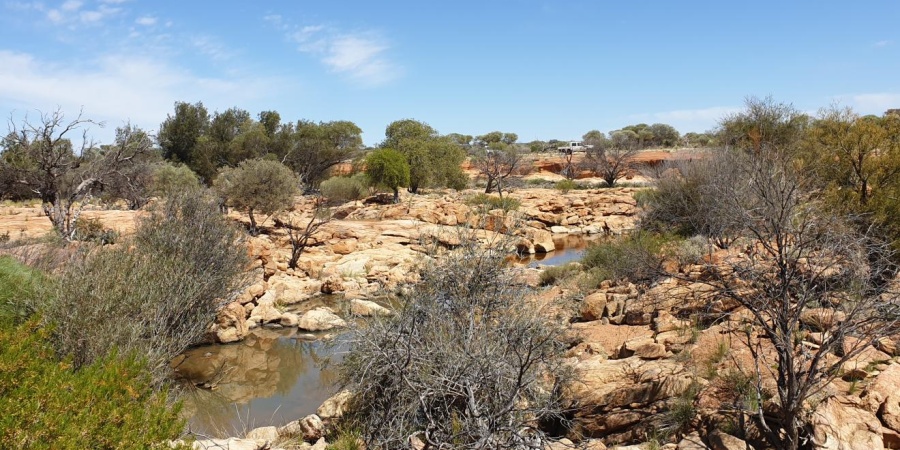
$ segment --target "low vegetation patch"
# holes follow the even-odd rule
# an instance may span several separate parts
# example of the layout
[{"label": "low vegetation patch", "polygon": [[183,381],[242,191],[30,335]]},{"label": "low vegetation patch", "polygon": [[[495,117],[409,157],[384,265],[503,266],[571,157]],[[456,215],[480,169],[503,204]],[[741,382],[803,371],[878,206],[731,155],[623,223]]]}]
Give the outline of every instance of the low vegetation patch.
[{"label": "low vegetation patch", "polygon": [[57,361],[54,349],[49,343],[50,333],[38,325],[38,320],[34,319],[16,327],[0,326],[0,440],[6,448],[39,449],[131,449],[164,448],[165,441],[177,438],[185,425],[179,417],[180,406],[169,407],[166,391],[156,391],[143,363],[135,358],[111,354],[75,370],[69,360]]},{"label": "low vegetation patch", "polygon": [[488,210],[501,209],[506,212],[517,210],[520,207],[521,203],[517,200],[508,196],[503,198],[482,193],[480,193],[468,199],[466,203],[471,206],[479,207]]},{"label": "low vegetation patch", "polygon": [[364,174],[358,174],[351,177],[333,177],[321,183],[320,188],[323,196],[333,203],[342,203],[356,200],[364,198],[368,193],[368,182]]},{"label": "low vegetation patch", "polygon": [[596,273],[597,277],[604,279],[615,280],[626,278],[634,282],[646,282],[655,279],[661,272],[665,248],[675,239],[671,236],[640,231],[622,238],[600,242],[586,248],[581,262],[585,269]]}]

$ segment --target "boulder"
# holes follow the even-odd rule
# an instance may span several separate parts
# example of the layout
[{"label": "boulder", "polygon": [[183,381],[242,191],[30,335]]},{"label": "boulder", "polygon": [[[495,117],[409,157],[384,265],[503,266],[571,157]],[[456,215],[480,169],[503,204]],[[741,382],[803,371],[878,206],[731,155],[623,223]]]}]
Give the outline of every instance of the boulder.
[{"label": "boulder", "polygon": [[550,231],[554,234],[566,234],[570,233],[570,229],[564,226],[555,225],[550,227]]},{"label": "boulder", "polygon": [[379,316],[390,315],[391,311],[375,302],[359,299],[352,299],[350,302],[350,310],[353,315],[368,317],[371,316]]},{"label": "boulder", "polygon": [[318,307],[303,314],[299,319],[297,324],[298,328],[308,331],[326,331],[334,328],[346,326],[346,322],[334,313],[330,308],[324,307]]},{"label": "boulder", "polygon": [[326,420],[338,418],[342,417],[346,410],[348,404],[354,395],[350,391],[344,390],[327,399],[317,410],[316,415],[321,419]]},{"label": "boulder", "polygon": [[713,450],[746,450],[747,446],[744,440],[718,430],[713,430],[707,437],[709,443],[709,447]]},{"label": "boulder", "polygon": [[642,359],[651,360],[656,359],[660,359],[666,357],[666,348],[664,345],[655,343],[647,343],[642,345],[635,350],[634,355]]},{"label": "boulder", "polygon": [[281,317],[279,322],[282,326],[289,327],[293,327],[297,326],[299,320],[299,316],[294,313],[284,313]]},{"label": "boulder", "polygon": [[247,433],[246,439],[250,439],[259,441],[263,441],[271,443],[278,439],[279,435],[278,429],[273,426],[262,427],[256,428]]},{"label": "boulder", "polygon": [[813,448],[827,450],[883,450],[882,428],[876,416],[863,408],[859,399],[851,396],[829,397],[818,408],[811,419]]},{"label": "boulder", "polygon": [[256,306],[251,313],[251,318],[261,325],[268,323],[272,323],[280,321],[282,314],[273,304],[263,303]]},{"label": "boulder", "polygon": [[708,450],[709,448],[702,440],[697,432],[695,431],[683,437],[681,441],[677,445],[677,450]]},{"label": "boulder", "polygon": [[298,421],[298,425],[300,430],[300,434],[306,442],[315,442],[322,438],[325,434],[325,427],[320,417],[314,414],[311,414]]},{"label": "boulder", "polygon": [[581,318],[586,321],[600,320],[603,317],[607,303],[607,294],[604,292],[596,292],[585,297],[582,303],[581,310]]},{"label": "boulder", "polygon": [[218,312],[213,328],[217,342],[228,343],[240,341],[247,335],[249,328],[246,319],[246,312],[244,307],[239,302],[232,302],[227,305]]}]

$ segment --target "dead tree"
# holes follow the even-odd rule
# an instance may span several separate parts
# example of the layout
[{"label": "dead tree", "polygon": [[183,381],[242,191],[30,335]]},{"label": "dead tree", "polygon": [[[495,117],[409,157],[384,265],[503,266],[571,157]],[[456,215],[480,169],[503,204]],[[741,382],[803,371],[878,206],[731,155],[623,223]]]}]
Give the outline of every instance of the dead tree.
[{"label": "dead tree", "polygon": [[[82,208],[98,190],[122,174],[121,168],[131,164],[136,155],[150,151],[149,145],[135,145],[131,138],[137,134],[136,129],[128,125],[117,130],[117,143],[106,150],[97,149],[92,141],[88,139],[86,125],[103,125],[82,117],[81,111],[74,120],[67,121],[60,109],[50,113],[41,113],[39,123],[31,122],[27,116],[19,127],[11,118],[9,122],[10,132],[2,143],[3,164],[14,171],[18,183],[26,186],[41,199],[43,212],[50,220],[55,230],[68,241],[74,239],[77,222]],[[79,148],[74,147],[72,139],[79,131],[81,135]]]},{"label": "dead tree", "polygon": [[[743,335],[755,362],[751,375],[755,382],[746,412],[773,448],[795,450],[810,437],[806,432],[811,414],[807,400],[821,392],[826,384],[848,367],[855,357],[881,337],[897,332],[900,315],[897,293],[887,292],[872,285],[869,274],[871,254],[881,254],[887,260],[888,248],[874,248],[871,239],[859,233],[842,218],[824,211],[813,195],[807,191],[788,160],[775,153],[760,152],[745,157],[741,166],[742,183],[722,184],[719,199],[743,226],[742,235],[752,249],[749,254],[730,257],[719,263],[709,263],[707,270],[712,276],[708,282],[720,296],[730,299],[745,308],[752,318],[745,324]],[[821,342],[811,346],[803,337],[810,331],[822,332]],[[766,392],[767,381],[774,381],[777,392]],[[810,317],[817,318],[816,329],[810,330]]]},{"label": "dead tree", "polygon": [[275,225],[286,230],[291,246],[291,257],[288,263],[288,267],[292,269],[296,269],[301,255],[308,245],[311,237],[323,226],[332,220],[332,216],[324,201],[321,197],[316,197],[314,204],[315,205],[311,216],[304,226],[301,221],[296,221],[292,218],[285,222],[277,218],[275,220]]},{"label": "dead tree", "polygon": [[473,158],[473,163],[481,175],[485,176],[487,182],[485,193],[490,193],[496,189],[498,195],[502,198],[504,180],[514,173],[521,163],[522,155],[520,151],[515,146],[511,145],[503,149],[484,149]]},{"label": "dead tree", "polygon": [[581,166],[600,176],[609,187],[615,186],[616,182],[627,175],[633,169],[634,158],[637,153],[637,148],[630,146],[614,146],[612,147],[598,147],[586,149],[586,154]]}]

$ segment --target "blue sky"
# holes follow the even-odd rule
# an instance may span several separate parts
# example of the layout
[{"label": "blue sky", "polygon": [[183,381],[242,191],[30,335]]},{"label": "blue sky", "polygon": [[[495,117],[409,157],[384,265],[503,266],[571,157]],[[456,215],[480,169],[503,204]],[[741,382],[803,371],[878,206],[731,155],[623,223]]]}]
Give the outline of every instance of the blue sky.
[{"label": "blue sky", "polygon": [[352,120],[362,128],[367,145],[381,141],[386,124],[403,117],[426,121],[443,133],[481,134],[495,129],[519,134],[521,141],[577,138],[590,129],[609,131],[637,122],[668,122],[683,132],[708,130],[725,113],[739,109],[747,95],[768,96],[810,112],[836,102],[862,113],[879,113],[900,103],[900,1],[772,1],[452,1],[280,1],[0,0],[0,111],[15,118],[28,111],[61,108],[72,117],[83,106],[85,116],[107,122],[91,134],[108,143],[115,127],[127,120],[154,132],[177,101],[202,102],[212,111],[237,106],[252,112],[275,109],[287,120]]}]

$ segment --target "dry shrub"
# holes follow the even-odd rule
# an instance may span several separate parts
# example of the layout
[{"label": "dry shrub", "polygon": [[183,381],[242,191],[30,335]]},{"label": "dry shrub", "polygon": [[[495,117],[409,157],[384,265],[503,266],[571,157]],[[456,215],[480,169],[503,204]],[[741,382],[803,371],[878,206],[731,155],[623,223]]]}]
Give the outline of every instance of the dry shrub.
[{"label": "dry shrub", "polygon": [[202,341],[216,310],[235,295],[243,285],[247,260],[246,253],[239,245],[240,234],[218,211],[214,203],[198,194],[170,199],[140,222],[132,241],[114,249],[96,248],[79,252],[60,273],[56,282],[43,295],[45,317],[55,324],[53,341],[60,354],[71,356],[75,367],[80,367],[117,350],[123,354],[133,354],[146,358],[156,380],[160,381],[168,377],[168,362],[192,344]]},{"label": "dry shrub", "polygon": [[421,281],[395,315],[374,320],[354,331],[351,350],[341,363],[341,376],[344,385],[356,393],[353,411],[348,424],[361,430],[367,448],[405,448],[411,434],[434,448],[512,448],[546,441],[544,433],[537,425],[543,423],[557,423],[561,416],[560,389],[567,381],[570,373],[562,365],[561,327],[526,299],[524,288],[515,284],[504,264],[505,253],[495,248],[484,249],[466,240],[459,248],[424,269]]}]

